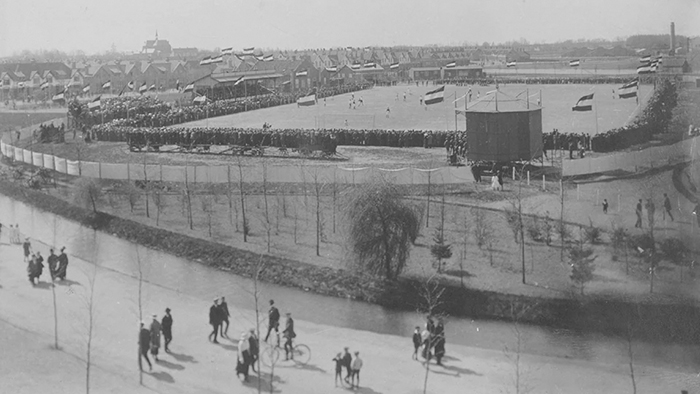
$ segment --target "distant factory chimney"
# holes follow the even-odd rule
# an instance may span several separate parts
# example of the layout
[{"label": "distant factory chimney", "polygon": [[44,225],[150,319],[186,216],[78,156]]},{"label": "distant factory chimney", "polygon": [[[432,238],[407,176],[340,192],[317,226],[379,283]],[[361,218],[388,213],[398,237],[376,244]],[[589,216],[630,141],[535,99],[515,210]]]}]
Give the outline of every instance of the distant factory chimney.
[{"label": "distant factory chimney", "polygon": [[675,53],[676,46],[675,33],[675,26],[674,22],[671,22],[670,27],[670,55],[674,55]]}]

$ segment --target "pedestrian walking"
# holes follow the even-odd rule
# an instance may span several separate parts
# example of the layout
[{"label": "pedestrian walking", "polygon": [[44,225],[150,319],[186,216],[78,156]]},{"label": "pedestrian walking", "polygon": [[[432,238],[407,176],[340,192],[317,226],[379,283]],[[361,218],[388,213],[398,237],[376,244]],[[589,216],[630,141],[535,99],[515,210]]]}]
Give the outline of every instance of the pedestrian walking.
[{"label": "pedestrian walking", "polygon": [[635,228],[642,228],[642,199],[639,199],[635,209],[635,213],[637,218],[635,225]]},{"label": "pedestrian walking", "polygon": [[339,386],[338,385],[338,380],[340,379],[342,385],[342,373],[343,361],[342,354],[338,353],[335,358],[331,360],[335,362],[335,387]]},{"label": "pedestrian walking", "polygon": [[415,360],[417,360],[418,351],[421,345],[421,336],[420,327],[416,326],[413,334],[412,339],[414,347],[414,350],[412,358]]},{"label": "pedestrian walking", "polygon": [[250,363],[250,357],[249,353],[250,345],[247,335],[244,331],[241,335],[238,345],[238,353],[237,358],[236,373],[237,377],[242,374],[244,377],[244,381],[247,382],[249,373],[248,371]]},{"label": "pedestrian walking", "polygon": [[31,252],[31,245],[29,237],[26,237],[24,242],[22,244],[24,254],[24,258],[26,262],[29,257]]},{"label": "pedestrian walking", "polygon": [[422,348],[422,356],[428,363],[430,360],[432,355],[431,352],[432,341],[431,343],[432,336],[429,323],[426,323],[424,330],[421,332]]},{"label": "pedestrian walking", "polygon": [[608,212],[609,205],[607,199],[604,199],[603,204],[602,202],[603,212],[605,214],[609,213]]},{"label": "pedestrian walking", "polygon": [[[274,305],[274,300],[270,300],[269,303],[270,307],[268,313],[269,322],[268,323],[268,329],[265,339],[266,343],[270,334],[273,329],[279,334],[279,326],[280,314],[278,309]],[[277,345],[279,347],[279,337]]]},{"label": "pedestrian walking", "polygon": [[[359,351],[354,351],[354,358],[352,362],[351,389],[354,385],[355,388],[359,388],[360,378],[360,371],[362,367],[363,363],[362,359],[359,356]],[[355,384],[355,379],[357,380]]]},{"label": "pedestrian walking", "polygon": [[164,338],[164,351],[169,354],[169,345],[172,340],[172,328],[173,320],[171,314],[171,310],[169,307],[165,309],[165,314],[161,321],[161,328]]},{"label": "pedestrian walking", "polygon": [[67,254],[66,254],[65,250],[65,246],[60,249],[61,253],[58,257],[58,264],[59,262],[58,268],[56,273],[56,277],[62,280],[65,280],[67,272],[68,260]]},{"label": "pedestrian walking", "polygon": [[[221,333],[221,337],[228,338],[227,332],[228,330],[230,313],[224,296],[221,296],[219,304],[219,311],[221,318],[221,323],[220,327]],[[226,325],[225,330],[223,322]]]},{"label": "pedestrian walking", "polygon": [[251,368],[253,372],[257,372],[255,366],[256,362],[259,357],[259,341],[254,329],[250,328],[248,338],[249,344],[249,348],[250,362]]},{"label": "pedestrian walking", "polygon": [[19,226],[19,224],[16,224],[15,227],[14,239],[15,239],[14,243],[16,244],[20,244],[21,242],[21,234]]},{"label": "pedestrian walking", "polygon": [[[150,361],[148,356],[148,352],[150,347],[150,337],[151,339],[150,331],[144,327],[144,323],[141,321],[140,326],[139,338],[138,343],[140,351],[140,357],[146,360],[148,364],[150,370],[152,371],[152,365]],[[140,363],[139,362],[140,369],[143,370]]]},{"label": "pedestrian walking", "polygon": [[346,369],[346,375],[344,379],[346,383],[350,384],[350,380],[349,380],[352,374],[352,367],[351,365],[352,361],[352,357],[350,353],[349,354],[349,349],[350,348],[346,347],[344,349],[344,353],[342,359],[342,364]]},{"label": "pedestrian walking", "polygon": [[[42,263],[43,259],[39,260],[36,255],[32,254],[32,255],[28,257],[27,264],[27,271],[29,280],[32,285],[38,284],[38,280],[41,275],[43,271],[43,265]],[[36,284],[34,279],[37,279]]]},{"label": "pedestrian walking", "polygon": [[652,199],[648,197],[645,207],[647,211],[648,219],[648,223],[649,227],[653,229],[654,222],[655,204],[654,204]]},{"label": "pedestrian walking", "polygon": [[494,191],[498,190],[499,186],[498,178],[496,174],[494,174],[491,179],[491,187],[492,191]]},{"label": "pedestrian walking", "polygon": [[285,341],[284,348],[285,352],[286,360],[293,359],[293,346],[292,341],[296,336],[294,329],[294,321],[292,317],[290,312],[287,312],[286,315],[287,318],[284,331],[283,330],[283,335],[286,339]]},{"label": "pedestrian walking", "polygon": [[435,329],[432,342],[434,347],[434,352],[436,359],[437,365],[442,365],[441,361],[444,356],[445,352],[445,340],[444,325],[442,319],[439,319]]},{"label": "pedestrian walking", "polygon": [[[210,308],[209,315],[209,322],[213,329],[213,330],[209,335],[209,341],[214,343],[218,343],[217,338],[218,333],[221,322],[219,309],[218,304],[218,298],[213,300],[213,304]],[[213,336],[213,341],[212,339]]]},{"label": "pedestrian walking", "polygon": [[58,265],[58,256],[56,256],[53,249],[50,249],[50,253],[47,259],[47,263],[49,268],[50,275],[53,282],[54,281],[56,276],[56,273]]},{"label": "pedestrian walking", "polygon": [[156,314],[152,314],[152,321],[150,327],[150,350],[156,362],[159,362],[158,353],[159,353],[161,332],[161,325]]},{"label": "pedestrian walking", "polygon": [[664,200],[663,204],[664,208],[663,215],[663,219],[665,222],[665,218],[667,214],[670,218],[672,222],[674,219],[671,210],[672,212],[672,206],[669,198],[665,192],[663,195],[664,196]]},{"label": "pedestrian walking", "polygon": [[386,112],[386,118],[389,118],[390,116],[391,110],[390,112],[390,107],[387,107]]}]

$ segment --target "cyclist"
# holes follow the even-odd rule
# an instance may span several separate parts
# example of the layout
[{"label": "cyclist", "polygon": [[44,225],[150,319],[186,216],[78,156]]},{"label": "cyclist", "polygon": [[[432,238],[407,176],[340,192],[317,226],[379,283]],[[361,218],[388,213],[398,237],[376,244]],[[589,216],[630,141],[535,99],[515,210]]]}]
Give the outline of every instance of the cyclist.
[{"label": "cyclist", "polygon": [[293,348],[292,341],[296,336],[294,329],[294,322],[289,311],[286,314],[287,318],[285,328],[283,334],[286,340],[284,345],[286,361],[290,359],[290,353],[293,360]]},{"label": "cyclist", "polygon": [[[270,308],[268,312],[269,320],[268,330],[265,339],[266,343],[273,328],[279,335],[279,326],[280,314],[278,310],[274,305],[274,300],[269,300]],[[279,336],[278,341],[279,343]]]}]

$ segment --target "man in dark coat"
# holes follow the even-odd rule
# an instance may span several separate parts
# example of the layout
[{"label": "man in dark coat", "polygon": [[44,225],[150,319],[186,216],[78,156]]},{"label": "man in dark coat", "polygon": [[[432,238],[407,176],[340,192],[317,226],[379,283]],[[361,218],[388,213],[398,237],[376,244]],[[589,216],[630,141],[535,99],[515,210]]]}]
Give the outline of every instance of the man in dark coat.
[{"label": "man in dark coat", "polygon": [[288,360],[290,357],[290,355],[293,360],[293,348],[292,341],[296,336],[294,328],[294,322],[292,316],[291,318],[291,313],[287,312],[286,314],[287,318],[285,328],[283,334],[286,340],[284,346],[286,359]]},{"label": "man in dark coat", "polygon": [[[267,334],[265,338],[266,343],[273,328],[279,334],[279,326],[280,314],[278,309],[274,305],[274,300],[269,300],[270,308],[268,312],[269,322]],[[279,342],[277,345],[279,346]]]},{"label": "man in dark coat", "polygon": [[65,280],[68,262],[68,258],[65,252],[65,247],[61,247],[61,253],[58,257],[58,259],[59,265],[56,273],[56,277],[60,278],[61,280]]},{"label": "man in dark coat", "polygon": [[164,351],[169,353],[169,344],[172,340],[172,328],[173,320],[171,314],[170,315],[171,309],[166,307],[165,311],[165,315],[162,319],[161,324],[161,328],[164,338]]},{"label": "man in dark coat", "polygon": [[23,246],[24,258],[26,262],[29,257],[31,252],[31,244],[29,238],[27,237],[23,243],[22,246]]},{"label": "man in dark coat", "polygon": [[217,338],[219,327],[221,323],[220,310],[218,306],[218,299],[214,299],[213,304],[210,308],[209,315],[209,322],[214,330],[209,334],[209,340],[214,343],[218,343]]},{"label": "man in dark coat", "polygon": [[346,369],[346,377],[344,378],[345,382],[349,384],[350,382],[349,380],[352,374],[351,364],[352,360],[352,356],[349,352],[349,348],[345,346],[344,351],[344,353],[342,357],[342,364]]},{"label": "man in dark coat", "polygon": [[48,257],[47,261],[52,281],[55,279],[57,269],[58,265],[58,256],[55,255],[53,249],[50,249],[50,254]]},{"label": "man in dark coat", "polygon": [[138,341],[140,352],[140,357],[145,359],[149,366],[149,370],[153,371],[152,370],[152,365],[148,357],[148,352],[150,348],[151,334],[149,329],[145,328],[143,322],[141,322],[140,325],[139,341]]},{"label": "man in dark coat", "polygon": [[256,361],[259,357],[259,342],[254,329],[250,329],[250,333],[248,338],[249,342],[250,365],[251,365],[253,372],[257,372],[255,366]]},{"label": "man in dark coat", "polygon": [[[228,333],[229,321],[230,313],[226,302],[225,297],[221,296],[219,303],[219,310],[221,321],[220,327],[221,333],[220,332],[221,337],[228,338],[227,331]],[[224,326],[224,322],[225,324],[225,329]]]}]

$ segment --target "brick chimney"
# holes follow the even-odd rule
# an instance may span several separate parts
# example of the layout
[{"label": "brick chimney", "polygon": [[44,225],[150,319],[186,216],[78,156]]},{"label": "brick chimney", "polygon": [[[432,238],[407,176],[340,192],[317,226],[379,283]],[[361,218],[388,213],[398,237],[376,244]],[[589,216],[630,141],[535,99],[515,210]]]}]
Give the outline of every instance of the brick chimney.
[{"label": "brick chimney", "polygon": [[675,30],[675,26],[674,22],[671,22],[670,27],[670,55],[674,56],[676,47]]}]

